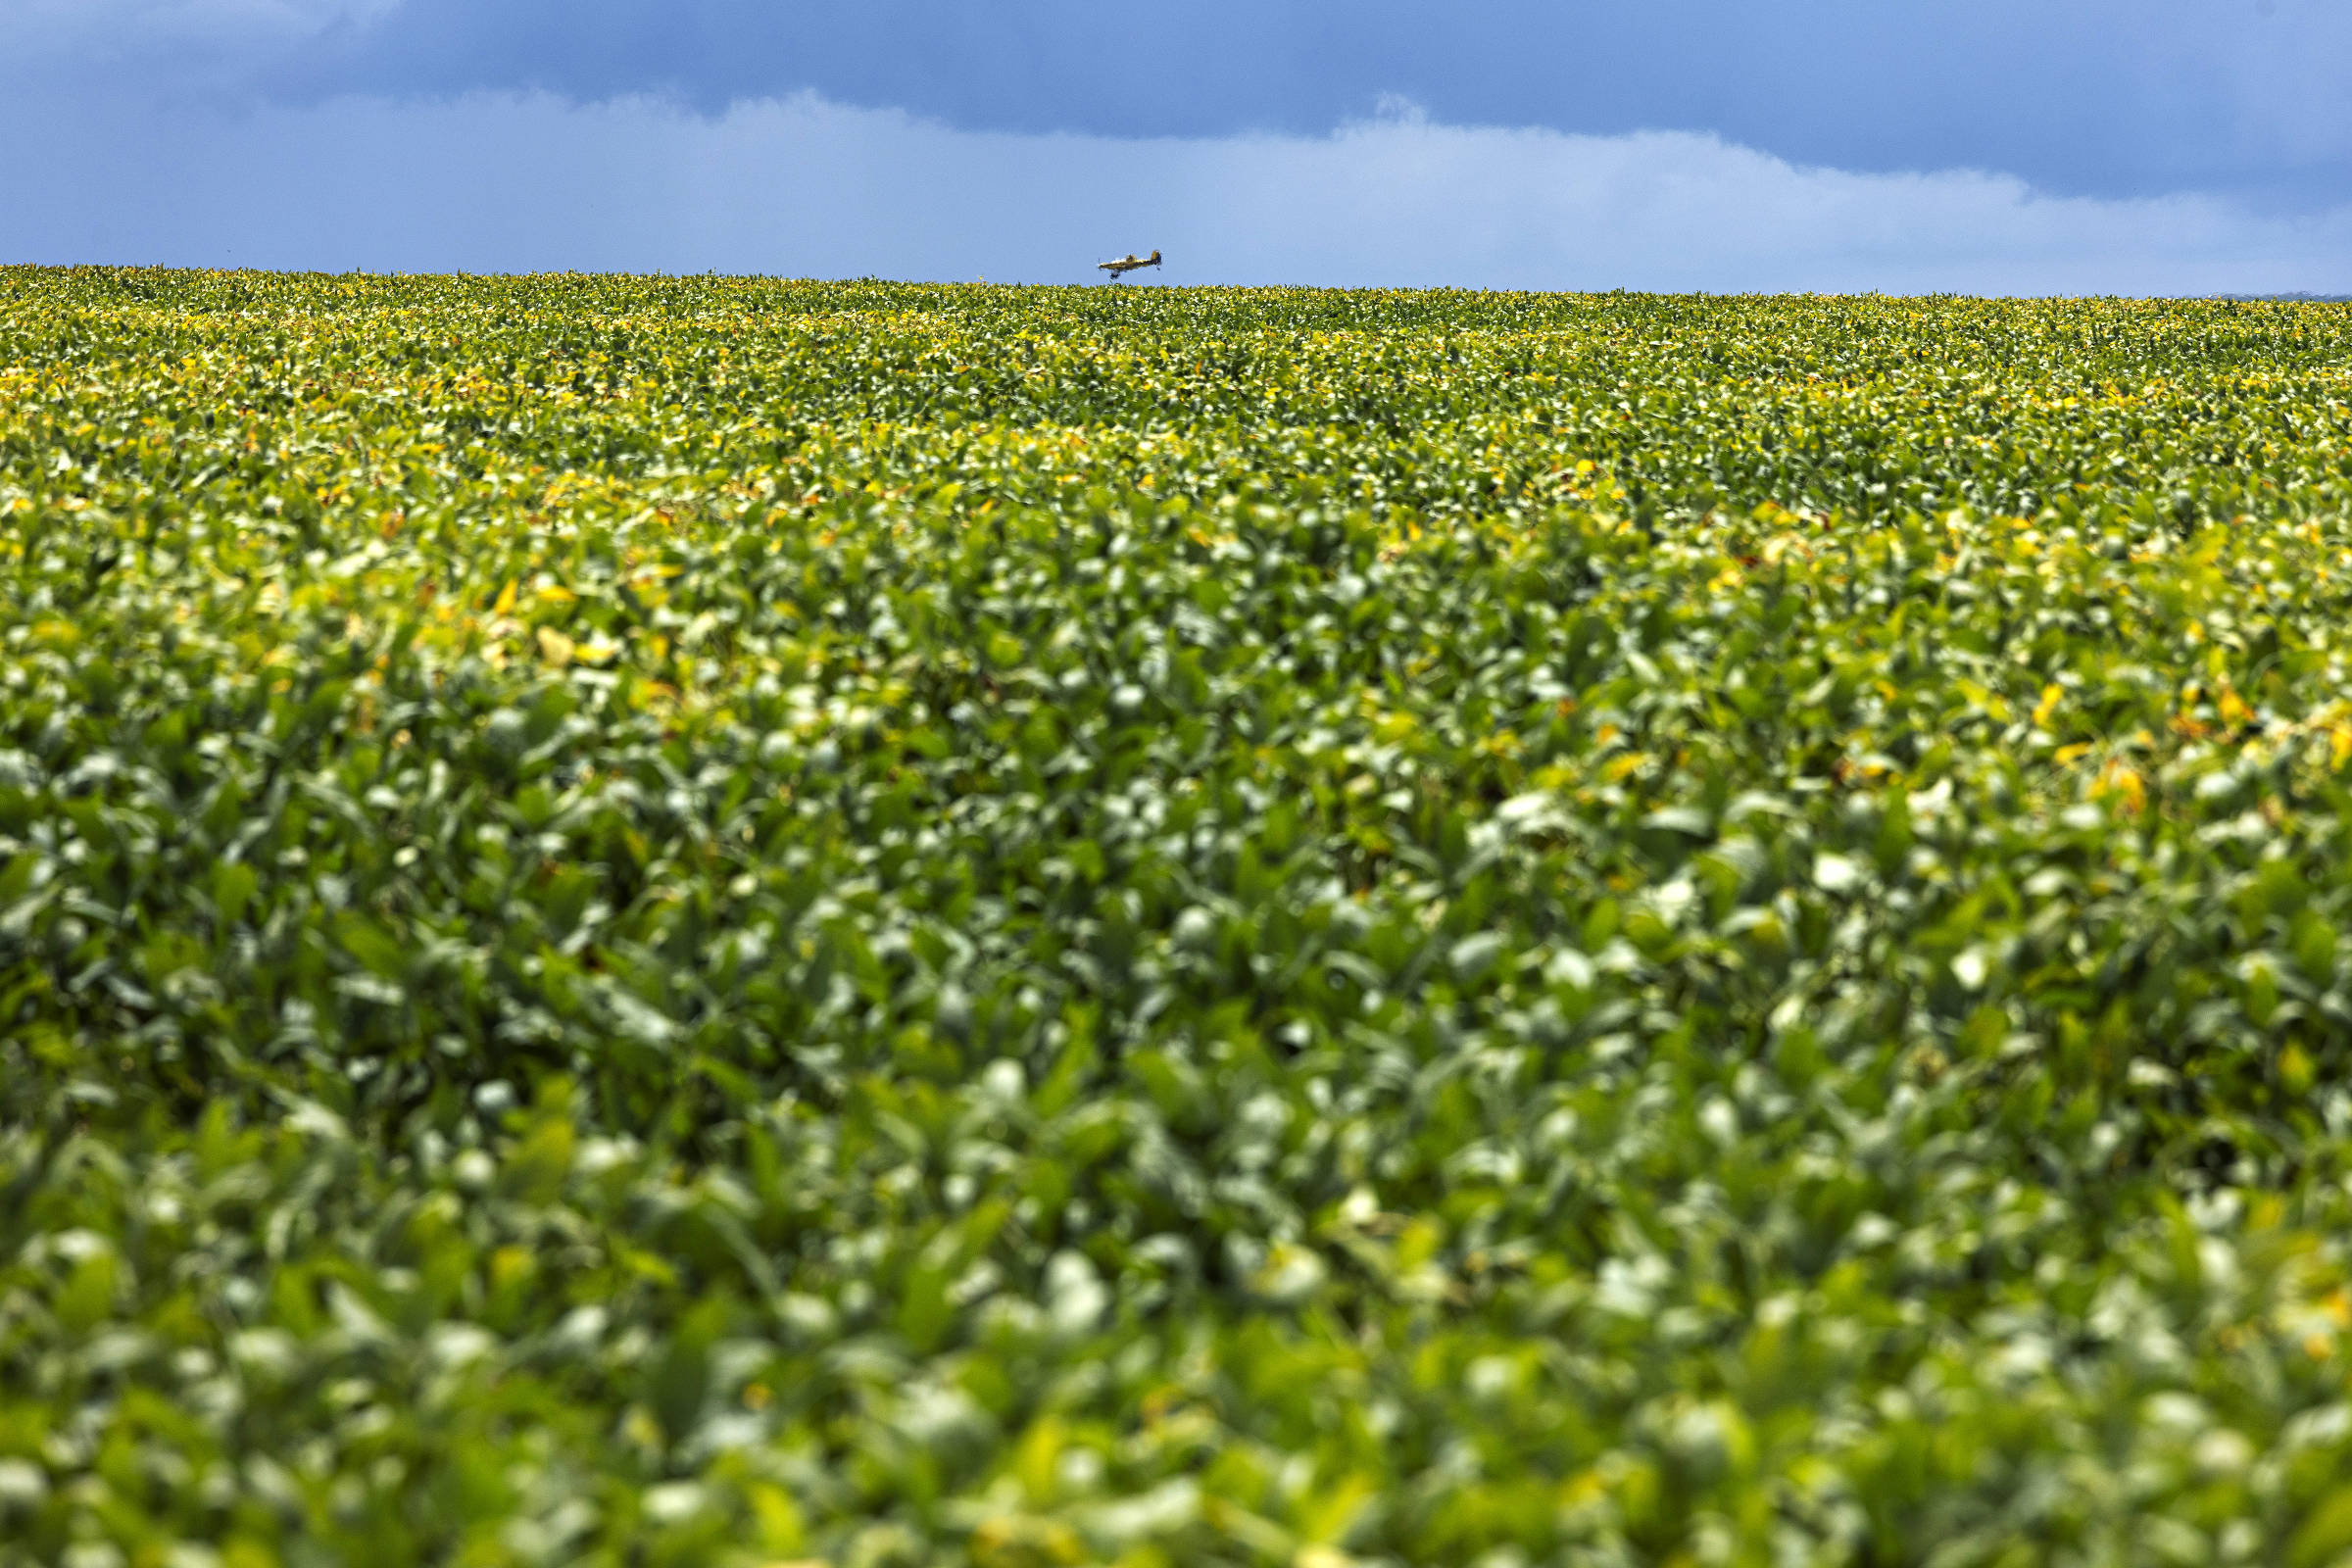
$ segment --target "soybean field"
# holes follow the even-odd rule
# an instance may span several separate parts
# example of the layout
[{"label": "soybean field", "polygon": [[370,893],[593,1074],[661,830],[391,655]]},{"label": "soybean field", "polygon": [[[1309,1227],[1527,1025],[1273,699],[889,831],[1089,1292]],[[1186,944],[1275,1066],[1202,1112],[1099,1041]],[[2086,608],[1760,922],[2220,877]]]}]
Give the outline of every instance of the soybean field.
[{"label": "soybean field", "polygon": [[2331,304],[984,287],[609,276],[451,277],[0,269],[0,1565],[138,1568],[587,1564],[869,1568],[2334,1564],[2352,1561],[2352,307]]}]

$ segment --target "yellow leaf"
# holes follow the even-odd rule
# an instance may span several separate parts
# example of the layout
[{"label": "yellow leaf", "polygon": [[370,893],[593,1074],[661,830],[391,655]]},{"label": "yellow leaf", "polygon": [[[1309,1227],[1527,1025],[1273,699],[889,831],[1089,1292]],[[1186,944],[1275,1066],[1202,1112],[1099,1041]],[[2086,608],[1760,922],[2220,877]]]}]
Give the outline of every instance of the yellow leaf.
[{"label": "yellow leaf", "polygon": [[1616,783],[1642,767],[1648,760],[1647,755],[1640,753],[1630,753],[1612,760],[1602,770],[1602,776],[1606,782]]},{"label": "yellow leaf", "polygon": [[2092,789],[2093,798],[2114,794],[2120,796],[2127,808],[2135,815],[2144,810],[2146,803],[2145,784],[2136,771],[2119,761],[2111,760],[2101,772]]},{"label": "yellow leaf", "polygon": [[1058,1417],[1049,1414],[1034,1423],[1016,1447],[1012,1468],[1032,1502],[1041,1505],[1051,1501],[1057,1492],[1056,1466],[1066,1439],[1066,1429]]},{"label": "yellow leaf", "polygon": [[[761,1482],[750,1488],[750,1498],[763,1547],[781,1557],[789,1557],[801,1551],[805,1544],[805,1524],[801,1511],[789,1494],[777,1485]],[[780,1562],[774,1568],[786,1568]]]},{"label": "yellow leaf", "polygon": [[2064,695],[2063,689],[2054,683],[2044,687],[2039,700],[2033,713],[2033,722],[2037,727],[2044,726]]},{"label": "yellow leaf", "polygon": [[511,579],[505,586],[494,603],[491,612],[496,615],[503,615],[511,612],[515,606],[518,590],[518,582]]},{"label": "yellow leaf", "polygon": [[575,645],[569,637],[551,627],[542,626],[537,629],[536,637],[542,658],[557,668],[563,668],[570,662],[574,655]]}]

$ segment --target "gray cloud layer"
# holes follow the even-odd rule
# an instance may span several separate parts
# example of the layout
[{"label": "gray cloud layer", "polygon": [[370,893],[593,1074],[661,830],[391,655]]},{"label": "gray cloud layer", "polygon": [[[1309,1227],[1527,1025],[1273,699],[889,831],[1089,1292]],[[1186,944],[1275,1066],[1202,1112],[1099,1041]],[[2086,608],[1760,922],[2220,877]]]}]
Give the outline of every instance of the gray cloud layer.
[{"label": "gray cloud layer", "polygon": [[[1061,281],[1092,277],[1092,260],[1132,248],[1167,251],[1166,281],[1742,290],[2191,293],[2352,288],[2352,205],[2282,217],[2207,196],[2109,199],[2048,197],[2014,178],[1977,173],[1877,174],[1805,168],[1703,134],[1595,136],[1435,124],[1406,110],[1322,135],[1135,139],[957,130],[898,112],[853,109],[810,95],[747,103],[710,118],[644,97],[581,105],[546,95],[482,94],[438,103],[356,98],[241,111],[62,100],[22,118],[41,141],[0,165],[0,260],[142,262],[383,270],[618,270]],[[326,0],[255,1],[247,9],[271,25],[334,20]]]},{"label": "gray cloud layer", "polygon": [[1881,172],[1969,166],[2015,172],[2046,191],[2116,196],[2205,189],[2303,210],[2348,199],[2352,182],[2352,8],[2342,0],[1197,0],[1152,4],[1069,0],[0,0],[0,87],[30,77],[140,98],[199,94],[241,105],[318,103],[356,93],[401,99],[541,90],[579,103],[655,92],[708,112],[812,89],[834,102],[899,108],[967,129],[1207,136],[1256,129],[1318,134],[1395,90],[1450,123],[1525,124],[1596,134],[1662,128],[1709,132],[1802,163]]}]

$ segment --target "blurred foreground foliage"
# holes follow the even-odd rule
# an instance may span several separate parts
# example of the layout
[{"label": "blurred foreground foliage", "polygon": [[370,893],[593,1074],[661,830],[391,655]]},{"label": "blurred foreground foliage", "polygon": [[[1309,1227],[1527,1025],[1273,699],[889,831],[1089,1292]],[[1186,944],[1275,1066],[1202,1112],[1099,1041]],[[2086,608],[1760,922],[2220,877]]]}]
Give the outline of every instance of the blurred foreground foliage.
[{"label": "blurred foreground foliage", "polygon": [[0,1563],[129,1568],[413,1563],[1256,1564],[2329,1564],[2352,1550],[2352,310],[2332,306],[993,288],[580,277],[461,279],[6,270],[0,292]]}]

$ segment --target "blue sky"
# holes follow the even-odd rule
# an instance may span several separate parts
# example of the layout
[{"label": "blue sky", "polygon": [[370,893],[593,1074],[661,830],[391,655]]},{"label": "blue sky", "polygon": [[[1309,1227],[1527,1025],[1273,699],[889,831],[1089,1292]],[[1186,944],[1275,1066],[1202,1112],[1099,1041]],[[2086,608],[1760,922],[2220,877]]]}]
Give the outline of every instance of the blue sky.
[{"label": "blue sky", "polygon": [[2341,0],[1872,0],[1360,3],[847,0],[0,0],[0,81],[39,139],[0,163],[0,260],[159,261],[381,269],[582,267],[1076,280],[1099,254],[1160,246],[1172,280],[2137,293],[2352,289],[2352,7]]}]

